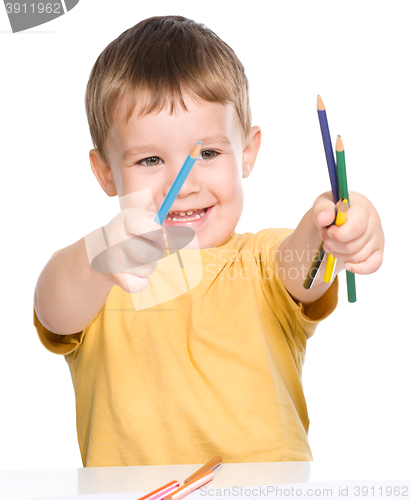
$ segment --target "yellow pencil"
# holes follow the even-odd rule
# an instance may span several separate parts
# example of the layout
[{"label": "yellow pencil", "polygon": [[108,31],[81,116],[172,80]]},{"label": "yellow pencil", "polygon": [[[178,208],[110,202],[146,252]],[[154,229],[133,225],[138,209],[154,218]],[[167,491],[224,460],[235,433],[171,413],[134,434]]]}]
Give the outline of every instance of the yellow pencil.
[{"label": "yellow pencil", "polygon": [[[337,226],[343,225],[346,221],[348,208],[348,203],[347,199],[343,198],[336,205],[337,210],[337,214],[335,224]],[[329,284],[332,281],[334,270],[337,260],[329,252],[324,276],[324,281]]]}]

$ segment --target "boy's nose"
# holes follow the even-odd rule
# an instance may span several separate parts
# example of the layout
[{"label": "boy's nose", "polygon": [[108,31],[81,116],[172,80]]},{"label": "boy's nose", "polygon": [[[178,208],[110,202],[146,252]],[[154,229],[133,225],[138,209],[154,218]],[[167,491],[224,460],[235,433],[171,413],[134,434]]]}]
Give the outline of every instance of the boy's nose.
[{"label": "boy's nose", "polygon": [[198,194],[201,190],[201,185],[196,178],[195,178],[193,174],[191,178],[192,171],[185,181],[179,192],[178,197],[179,198],[181,199],[193,194]]},{"label": "boy's nose", "polygon": [[[184,198],[192,194],[196,194],[200,192],[201,188],[201,183],[198,177],[198,173],[196,170],[197,165],[195,163],[192,168],[179,191],[178,197],[179,199]],[[180,162],[177,167],[172,169],[172,174],[168,180],[168,191],[181,169],[183,162]]]}]

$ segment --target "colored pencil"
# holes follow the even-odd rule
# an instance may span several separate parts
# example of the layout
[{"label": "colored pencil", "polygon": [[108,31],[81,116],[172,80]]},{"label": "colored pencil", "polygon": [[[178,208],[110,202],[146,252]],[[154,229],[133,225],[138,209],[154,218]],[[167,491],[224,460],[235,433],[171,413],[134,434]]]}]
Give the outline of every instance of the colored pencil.
[{"label": "colored pencil", "polygon": [[333,198],[334,203],[336,204],[340,198],[339,196],[337,172],[336,171],[336,165],[332,145],[325,106],[321,97],[318,94],[317,101],[317,110],[321,131],[322,137],[325,153],[328,169],[330,179],[331,187]]},{"label": "colored pencil", "polygon": [[303,285],[304,289],[310,289],[313,285],[326,253],[323,247],[323,240],[320,246],[316,255],[306,276]]},{"label": "colored pencil", "polygon": [[165,497],[165,500],[179,500],[200,487],[209,482],[213,479],[215,475],[215,471],[208,471],[195,479],[185,484],[172,493],[172,494]]},{"label": "colored pencil", "polygon": [[336,142],[337,172],[338,181],[339,193],[340,198],[345,198],[348,202],[350,207],[350,203],[347,182],[346,168],[344,148],[344,145],[340,135],[338,135]]},{"label": "colored pencil", "polygon": [[186,479],[185,478],[184,484],[185,484],[189,482],[208,471],[214,470],[219,466],[220,466],[222,462],[222,458],[220,456],[216,456],[199,469],[193,474]]},{"label": "colored pencil", "polygon": [[[348,205],[347,199],[343,198],[338,202],[336,206],[337,210],[335,225],[338,226],[343,225],[345,222],[347,217]],[[324,281],[329,284],[332,280],[335,267],[337,260],[334,256],[328,253],[328,257],[324,277]]]},{"label": "colored pencil", "polygon": [[155,218],[155,222],[161,225],[164,221],[171,207],[178,195],[181,188],[192,168],[200,152],[201,140],[190,152],[187,157],[164,200]]},{"label": "colored pencil", "polygon": [[[320,95],[317,95],[317,110],[321,132],[330,181],[333,199],[334,203],[336,204],[340,198],[339,197],[338,183],[335,160],[331,140],[325,105]],[[313,262],[309,271],[306,277],[303,285],[305,289],[310,289],[313,285],[315,279],[326,253],[323,249],[323,242],[322,242],[317,252],[317,256]]]},{"label": "colored pencil", "polygon": [[139,500],[161,500],[163,499],[171,493],[179,488],[179,482],[175,480],[153,491],[138,499]]},{"label": "colored pencil", "polygon": [[[340,198],[346,198],[350,207],[350,203],[348,193],[347,179],[346,170],[345,160],[344,145],[340,135],[337,137],[336,146],[337,172],[339,191]],[[346,275],[348,296],[348,301],[352,303],[356,302],[356,295],[355,276],[353,272],[346,271]]]}]

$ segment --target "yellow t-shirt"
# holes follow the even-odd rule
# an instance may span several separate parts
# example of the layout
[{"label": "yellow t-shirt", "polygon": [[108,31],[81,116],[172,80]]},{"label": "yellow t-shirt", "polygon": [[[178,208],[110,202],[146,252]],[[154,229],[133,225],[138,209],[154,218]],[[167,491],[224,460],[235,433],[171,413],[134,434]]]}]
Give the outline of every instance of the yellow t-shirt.
[{"label": "yellow t-shirt", "polygon": [[[337,279],[322,298],[309,306],[309,311],[294,302],[274,273],[274,255],[281,242],[293,230],[267,229],[254,234],[234,234],[220,247],[201,250],[203,277],[199,284],[188,292],[164,303],[136,311],[131,295],[117,286],[113,287],[104,306],[84,332],[66,336],[56,335],[45,329],[34,313],[34,323],[41,341],[51,352],[64,355],[70,369],[75,392],[78,438],[84,466],[107,466],[204,463],[217,454],[226,462],[312,461],[307,435],[309,422],[301,378],[307,339],[313,334],[318,322],[328,316],[336,307],[338,286]],[[149,278],[154,284],[156,270]]]}]

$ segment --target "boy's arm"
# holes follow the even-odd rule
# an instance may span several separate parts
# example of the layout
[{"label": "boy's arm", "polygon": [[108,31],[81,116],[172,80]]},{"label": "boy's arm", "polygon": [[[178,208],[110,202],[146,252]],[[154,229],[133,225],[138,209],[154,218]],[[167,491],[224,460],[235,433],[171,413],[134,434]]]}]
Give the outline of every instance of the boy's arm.
[{"label": "boy's arm", "polygon": [[90,266],[84,239],[84,237],[75,243],[57,252],[49,261],[41,273],[37,282],[34,297],[34,307],[39,320],[47,329],[56,334],[65,335],[73,334],[81,331],[91,323],[103,306],[113,285],[104,274],[94,271]]},{"label": "boy's arm", "polygon": [[357,274],[372,274],[382,265],[384,244],[384,236],[379,215],[370,201],[358,193],[349,193],[351,207],[349,209],[346,222],[341,226],[326,227],[334,222],[335,214],[335,208],[330,191],[318,197],[313,206],[304,216],[295,231],[282,242],[277,255],[278,275],[284,285],[295,301],[307,305],[319,299],[332,284],[323,282],[325,267],[324,261],[311,289],[307,290],[303,287],[303,283],[323,239],[324,249],[329,249],[337,260],[335,275],[344,269],[348,269]]},{"label": "boy's arm", "polygon": [[[34,296],[34,306],[39,321],[51,332],[62,335],[68,335],[80,332],[90,325],[105,303],[113,285],[117,285],[129,293],[139,293],[149,285],[149,275],[156,269],[157,261],[163,255],[162,232],[161,226],[154,221],[156,213],[139,208],[129,208],[122,211],[103,228],[98,229],[71,245],[57,252],[48,262],[39,277]],[[89,263],[100,253],[102,257],[99,262],[103,271],[99,272],[92,269]],[[122,267],[122,258],[127,267],[125,273]]]}]

